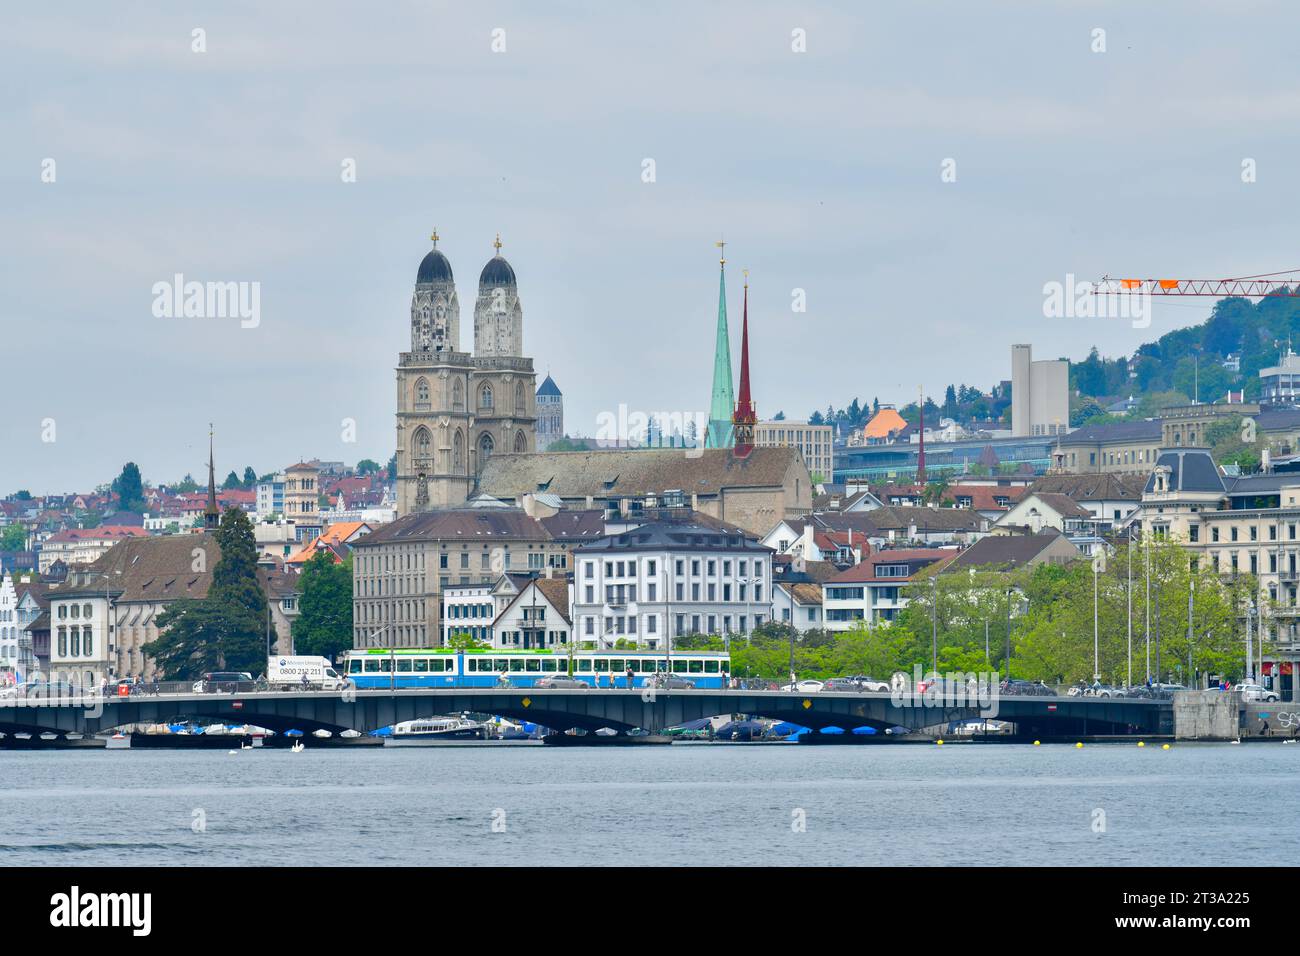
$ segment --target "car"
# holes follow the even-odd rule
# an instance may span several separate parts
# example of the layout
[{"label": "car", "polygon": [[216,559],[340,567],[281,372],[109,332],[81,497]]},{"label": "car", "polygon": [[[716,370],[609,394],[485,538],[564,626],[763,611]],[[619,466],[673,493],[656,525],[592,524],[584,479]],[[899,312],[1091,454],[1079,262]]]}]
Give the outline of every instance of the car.
[{"label": "car", "polygon": [[862,691],[867,692],[889,692],[891,689],[889,682],[879,680],[863,675],[854,675],[850,679],[855,681],[859,684]]},{"label": "car", "polygon": [[1112,699],[1122,697],[1126,695],[1125,689],[1107,684],[1103,684],[1095,682],[1084,689],[1083,696]]},{"label": "car", "polygon": [[1243,682],[1234,686],[1234,690],[1240,693],[1244,702],[1275,702],[1280,700],[1279,694],[1259,684],[1251,682]]},{"label": "car", "polygon": [[694,689],[696,685],[694,681],[673,673],[659,672],[644,679],[642,686],[657,689]]},{"label": "car", "polygon": [[866,689],[854,678],[850,677],[837,677],[826,680],[821,689],[825,692],[850,693],[858,693]]},{"label": "car", "polygon": [[534,683],[534,687],[546,689],[587,689],[589,685],[585,682],[565,674],[554,674],[537,679]]},{"label": "car", "polygon": [[999,688],[1001,694],[1012,696],[1056,696],[1056,691],[1046,685],[1042,681],[1034,682],[1022,679],[1007,679],[1002,682]]},{"label": "car", "polygon": [[193,693],[234,693],[241,689],[251,689],[253,678],[250,672],[208,672],[192,685]]},{"label": "car", "polygon": [[792,685],[788,683],[779,688],[784,692],[816,693],[821,692],[824,688],[824,681],[809,679],[803,679]]}]

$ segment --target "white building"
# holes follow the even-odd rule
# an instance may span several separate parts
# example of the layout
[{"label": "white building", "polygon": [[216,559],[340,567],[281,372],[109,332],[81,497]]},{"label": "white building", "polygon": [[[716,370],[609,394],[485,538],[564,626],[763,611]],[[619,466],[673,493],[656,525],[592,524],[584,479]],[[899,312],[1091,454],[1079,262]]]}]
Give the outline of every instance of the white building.
[{"label": "white building", "polygon": [[0,681],[7,682],[14,680],[18,665],[19,652],[18,643],[20,628],[18,604],[18,596],[11,577],[6,575],[0,578]]},{"label": "white building", "polygon": [[570,611],[572,592],[571,585],[566,579],[540,577],[530,580],[508,605],[501,612],[493,624],[494,646],[500,648],[568,648],[571,636],[571,620]]},{"label": "white building", "polygon": [[577,641],[611,649],[619,639],[649,648],[659,648],[667,636],[744,634],[771,618],[771,550],[735,527],[662,521],[654,522],[592,542],[576,550],[573,613]]},{"label": "white building", "polygon": [[801,633],[813,629],[818,629],[823,626],[822,613],[823,594],[821,585],[811,582],[777,582],[773,590],[773,620],[779,623],[789,624]]},{"label": "white building", "polygon": [[824,627],[832,631],[847,631],[864,622],[869,626],[893,620],[909,602],[904,589],[928,567],[938,561],[953,557],[957,553],[955,549],[928,549],[893,549],[881,551],[823,583],[822,587]]},{"label": "white building", "polygon": [[477,583],[473,584],[449,585],[443,589],[442,644],[446,647],[453,636],[464,635],[477,642],[493,642],[493,623],[496,617],[497,610],[493,597],[494,583]]},{"label": "white building", "polygon": [[1012,435],[1017,436],[1032,436],[1051,435],[1069,432],[1069,362],[1065,360],[1033,361],[1032,346],[1025,344],[1012,345]]}]

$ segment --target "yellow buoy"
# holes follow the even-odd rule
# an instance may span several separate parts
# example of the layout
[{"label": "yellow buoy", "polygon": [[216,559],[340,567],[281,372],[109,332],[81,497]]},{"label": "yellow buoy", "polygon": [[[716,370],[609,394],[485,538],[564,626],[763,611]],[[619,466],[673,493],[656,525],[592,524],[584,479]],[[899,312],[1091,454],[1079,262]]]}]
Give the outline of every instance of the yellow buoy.
[{"label": "yellow buoy", "polygon": [[1138,747],[1141,748],[1145,746],[1145,742],[1140,740],[1137,744]]},{"label": "yellow buoy", "polygon": [[942,739],[938,739],[936,742],[937,745],[942,746],[944,742]]},{"label": "yellow buoy", "polygon": [[1166,743],[1162,747],[1163,750],[1168,750],[1170,749],[1170,745]]},{"label": "yellow buoy", "polygon": [[1083,747],[1083,743],[1081,742],[1077,742],[1076,744],[1076,748],[1081,748]]},{"label": "yellow buoy", "polygon": [[1034,746],[1038,746],[1040,745],[1040,741],[1036,739],[1033,743]]}]

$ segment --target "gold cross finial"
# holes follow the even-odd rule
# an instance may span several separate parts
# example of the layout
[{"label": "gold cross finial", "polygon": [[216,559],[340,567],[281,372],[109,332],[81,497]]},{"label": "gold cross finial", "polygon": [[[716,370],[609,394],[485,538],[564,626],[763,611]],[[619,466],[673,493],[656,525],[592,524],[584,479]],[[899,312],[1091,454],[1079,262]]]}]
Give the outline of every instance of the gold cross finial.
[{"label": "gold cross finial", "polygon": [[493,245],[497,252],[498,257],[499,256],[502,245],[499,232],[496,234],[496,238]]},{"label": "gold cross finial", "polygon": [[725,264],[725,247],[726,243],[725,240],[720,240],[715,243],[716,247],[720,249],[720,264]]},{"label": "gold cross finial", "polygon": [[749,271],[747,268],[742,270],[744,278],[744,284],[747,288],[747,282]]},{"label": "gold cross finial", "polygon": [[435,227],[430,237],[436,249],[436,244],[439,238],[439,236]]}]

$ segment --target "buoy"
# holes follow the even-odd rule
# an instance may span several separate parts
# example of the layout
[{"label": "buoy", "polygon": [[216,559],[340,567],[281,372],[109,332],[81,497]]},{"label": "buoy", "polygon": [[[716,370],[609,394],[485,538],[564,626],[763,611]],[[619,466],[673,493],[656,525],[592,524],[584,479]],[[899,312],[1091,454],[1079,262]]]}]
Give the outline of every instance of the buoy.
[{"label": "buoy", "polygon": [[1166,743],[1162,745],[1162,749],[1166,751],[1170,749],[1170,745]]},{"label": "buoy", "polygon": [[938,739],[936,742],[937,745],[942,746],[944,742],[942,739]]},{"label": "buoy", "polygon": [[1138,747],[1141,748],[1145,746],[1145,742],[1140,740],[1137,744]]},{"label": "buoy", "polygon": [[1081,748],[1083,747],[1083,743],[1081,742],[1077,742],[1076,744],[1076,748]]},{"label": "buoy", "polygon": [[1034,746],[1038,746],[1040,745],[1040,741],[1036,739],[1033,743]]}]

